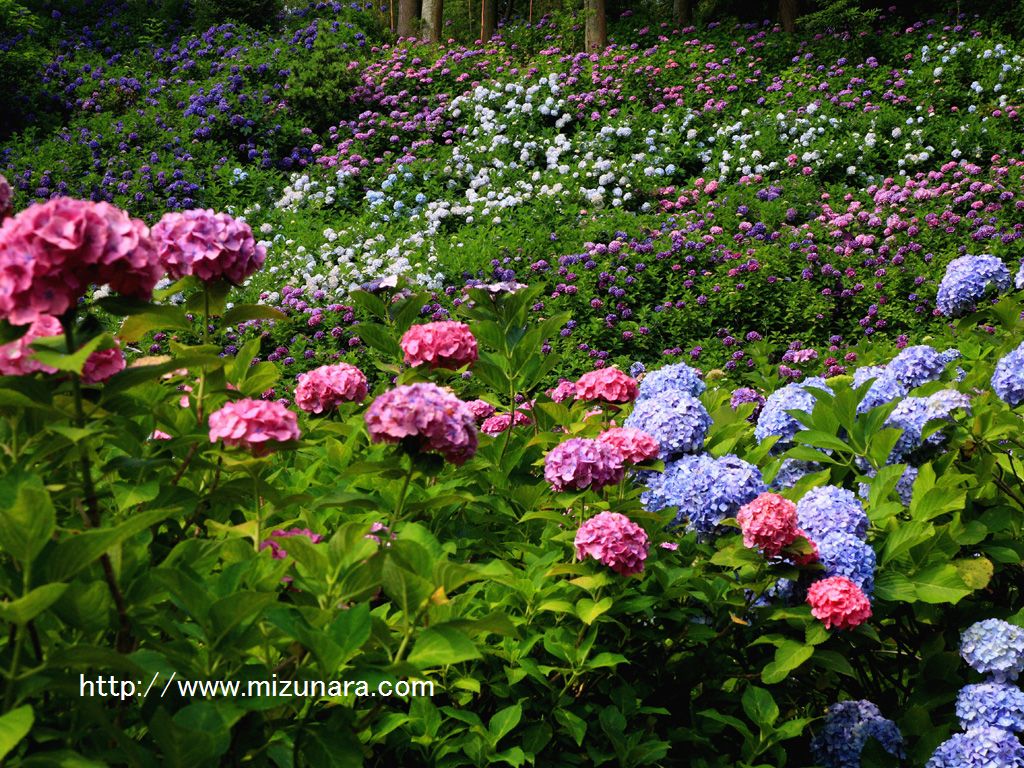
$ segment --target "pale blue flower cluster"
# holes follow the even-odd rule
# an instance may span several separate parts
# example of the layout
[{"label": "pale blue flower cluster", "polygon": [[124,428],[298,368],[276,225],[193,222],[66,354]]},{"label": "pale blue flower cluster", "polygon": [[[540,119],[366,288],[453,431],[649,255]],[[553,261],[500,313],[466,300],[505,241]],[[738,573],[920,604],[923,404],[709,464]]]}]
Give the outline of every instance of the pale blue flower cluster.
[{"label": "pale blue flower cluster", "polygon": [[993,682],[969,685],[961,689],[956,699],[956,713],[964,730],[981,727],[995,727],[1007,731],[1018,733],[1024,730],[1024,691],[1012,684]]},{"label": "pale blue flower cluster", "polygon": [[845,576],[858,585],[869,597],[873,591],[876,562],[876,554],[872,547],[860,538],[849,533],[838,531],[814,539],[818,549],[820,563],[824,568],[826,577],[837,576]]},{"label": "pale blue flower cluster", "polygon": [[787,458],[782,461],[778,470],[770,485],[773,490],[785,490],[793,487],[801,479],[808,474],[819,471],[821,466],[815,463]]},{"label": "pale blue flower cluster", "polygon": [[989,675],[996,681],[1016,680],[1019,674],[1024,668],[1024,629],[1002,620],[993,618],[977,622],[964,631],[961,637],[961,655],[970,666],[980,673]]},{"label": "pale blue flower cluster", "polygon": [[706,390],[706,385],[696,370],[684,363],[677,363],[660,368],[646,374],[640,383],[637,402],[649,399],[660,399],[669,393],[684,393],[697,398]]},{"label": "pale blue flower cluster", "polygon": [[866,538],[869,521],[861,503],[851,491],[834,486],[822,486],[809,490],[797,503],[798,522],[801,529],[815,542],[832,533],[844,533],[862,539]]},{"label": "pale blue flower cluster", "polygon": [[760,443],[774,435],[780,438],[774,450],[781,450],[789,446],[794,435],[803,428],[796,418],[786,412],[793,410],[812,412],[816,401],[815,394],[807,390],[809,386],[832,394],[832,390],[821,377],[812,377],[800,383],[791,383],[777,390],[768,396],[760,415],[755,430],[755,436]]},{"label": "pale blue flower cluster", "polygon": [[947,317],[955,317],[969,313],[990,293],[1003,293],[1011,287],[1011,277],[1008,269],[1001,259],[989,255],[969,256],[954,259],[948,266],[937,293],[936,304],[940,312]]},{"label": "pale blue flower cluster", "polygon": [[998,361],[991,382],[993,389],[1000,398],[1012,407],[1016,407],[1024,402],[1024,343],[1023,343]]},{"label": "pale blue flower cluster", "polygon": [[878,707],[868,700],[851,700],[837,703],[828,708],[823,728],[816,734],[811,743],[812,751],[816,761],[827,768],[860,768],[862,752],[868,739],[876,739],[885,751],[898,758],[905,757],[903,737],[893,720],[883,717]]},{"label": "pale blue flower cluster", "polygon": [[[653,436],[661,446],[660,457],[666,461],[685,453],[695,453],[702,450],[707,432],[711,425],[711,418],[702,403],[693,396],[683,391],[665,389],[659,395],[637,400],[631,413],[624,422],[624,426],[639,429]],[[643,384],[648,383],[646,377]]]},{"label": "pale blue flower cluster", "polygon": [[990,727],[973,728],[953,736],[938,747],[926,764],[925,768],[1024,768],[1024,747],[1012,733],[998,728]]}]

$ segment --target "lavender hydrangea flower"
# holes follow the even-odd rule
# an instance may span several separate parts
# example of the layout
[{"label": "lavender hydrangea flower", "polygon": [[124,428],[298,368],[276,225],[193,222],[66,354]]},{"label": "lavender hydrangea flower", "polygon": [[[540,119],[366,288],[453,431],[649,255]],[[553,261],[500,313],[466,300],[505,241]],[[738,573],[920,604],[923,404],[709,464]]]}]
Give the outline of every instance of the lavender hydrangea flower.
[{"label": "lavender hydrangea flower", "polygon": [[692,453],[702,450],[707,432],[711,425],[711,418],[701,402],[694,397],[682,391],[665,391],[660,396],[638,399],[631,414],[624,422],[624,426],[641,430],[653,436],[661,446],[661,458],[666,461],[683,453]]},{"label": "lavender hydrangea flower", "polygon": [[857,414],[864,414],[874,408],[907,396],[909,390],[902,382],[885,369],[875,380],[864,396],[857,409]]},{"label": "lavender hydrangea flower", "polygon": [[741,404],[751,403],[755,404],[754,410],[747,419],[752,423],[756,423],[765,402],[765,397],[753,389],[746,387],[742,387],[733,390],[730,400],[730,406],[735,411]]},{"label": "lavender hydrangea flower", "polygon": [[695,481],[700,475],[709,473],[714,463],[714,458],[701,453],[700,455],[685,455],[666,464],[662,472],[644,472],[638,474],[647,486],[640,499],[649,511],[656,512],[670,506],[675,506],[680,509],[676,520],[686,519],[699,502],[699,498],[691,491]]},{"label": "lavender hydrangea flower", "polygon": [[969,256],[956,259],[949,264],[939,287],[936,299],[936,304],[940,312],[947,317],[956,317],[970,312],[992,291],[1002,293],[1009,289],[1011,284],[1011,277],[1008,269],[1001,259],[989,255]]},{"label": "lavender hydrangea flower", "polygon": [[1016,276],[1015,281],[1015,287],[1019,290],[1024,290],[1024,261],[1022,261],[1020,268]]},{"label": "lavender hydrangea flower", "polygon": [[860,757],[868,738],[875,738],[890,755],[903,758],[904,754],[902,735],[894,722],[884,717],[876,705],[867,700],[852,700],[837,703],[829,707],[823,728],[813,738],[811,745],[815,760],[827,768],[859,768],[861,762]]},{"label": "lavender hydrangea flower", "polygon": [[777,450],[787,447],[795,434],[803,428],[797,419],[786,412],[791,410],[812,411],[816,400],[815,395],[806,388],[813,387],[833,394],[831,389],[820,377],[812,377],[800,383],[790,383],[769,395],[761,412],[755,431],[755,436],[760,443],[774,435],[780,438],[775,447]]},{"label": "lavender hydrangea flower", "polygon": [[969,730],[964,733],[956,734],[938,746],[924,768],[1024,768],[1024,747],[1012,733],[998,728],[984,727]]},{"label": "lavender hydrangea flower", "polygon": [[888,460],[889,464],[898,463],[907,459],[911,453],[921,445],[923,428],[929,419],[928,408],[928,402],[925,398],[907,397],[897,405],[884,423],[884,427],[904,430],[892,450]]},{"label": "lavender hydrangea flower", "polygon": [[770,484],[771,490],[785,490],[791,488],[805,476],[821,469],[820,464],[787,458],[782,461],[778,470]]},{"label": "lavender hydrangea flower", "polygon": [[818,548],[819,560],[825,570],[825,576],[845,576],[858,585],[869,596],[873,592],[876,557],[873,548],[861,539],[848,533],[836,531],[814,540]]},{"label": "lavender hydrangea flower", "polygon": [[980,621],[972,625],[962,633],[960,652],[965,661],[974,669],[980,673],[990,675],[995,682],[1002,682],[1015,680],[1024,667],[1024,629],[1002,620],[993,618]]},{"label": "lavender hydrangea flower", "polygon": [[809,490],[797,504],[798,521],[801,529],[815,541],[833,533],[844,533],[865,539],[869,521],[861,503],[851,491],[834,486],[822,486]]},{"label": "lavender hydrangea flower", "polygon": [[886,371],[909,390],[940,378],[948,363],[946,353],[942,353],[927,345],[918,345],[904,348],[886,367]]},{"label": "lavender hydrangea flower", "polygon": [[1005,683],[984,683],[964,686],[958,694],[956,704],[956,713],[964,730],[982,727],[993,727],[1017,733],[1024,731],[1024,692],[1016,686]]},{"label": "lavender hydrangea flower", "polygon": [[696,370],[684,363],[678,363],[665,366],[645,374],[644,378],[640,384],[637,402],[649,399],[662,399],[668,393],[684,393],[695,398],[700,396],[705,390],[706,386]]},{"label": "lavender hydrangea flower", "polygon": [[997,395],[1010,406],[1015,408],[1024,402],[1024,342],[1022,344],[1002,358],[998,362],[991,380],[992,387]]},{"label": "lavender hydrangea flower", "polygon": [[854,370],[853,375],[853,387],[859,387],[871,379],[877,379],[885,373],[885,366],[864,366]]}]

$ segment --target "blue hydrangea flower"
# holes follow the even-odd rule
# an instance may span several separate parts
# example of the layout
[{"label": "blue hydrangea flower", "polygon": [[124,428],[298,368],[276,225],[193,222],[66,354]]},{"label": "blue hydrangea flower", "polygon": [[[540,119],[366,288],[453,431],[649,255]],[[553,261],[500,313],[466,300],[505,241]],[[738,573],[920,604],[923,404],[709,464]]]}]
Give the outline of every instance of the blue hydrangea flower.
[{"label": "blue hydrangea flower", "polygon": [[[952,389],[945,389],[932,394],[926,400],[926,410],[928,420],[940,419],[952,422],[954,414],[957,410],[963,410],[970,413],[971,407],[971,401],[969,396]],[[934,445],[941,445],[947,437],[942,432],[934,432],[925,441]]]},{"label": "blue hydrangea flower", "polygon": [[816,761],[827,768],[860,768],[860,757],[868,738],[875,738],[889,754],[900,758],[904,757],[903,738],[895,722],[883,717],[876,704],[865,700],[852,700],[837,703],[828,708],[823,728],[812,738],[811,747]]},{"label": "blue hydrangea flower", "polygon": [[846,533],[862,539],[866,537],[869,521],[861,503],[851,491],[834,486],[822,486],[809,490],[797,503],[798,526],[816,542],[831,533]]},{"label": "blue hydrangea flower", "polygon": [[980,621],[972,625],[962,633],[960,652],[965,661],[974,669],[980,673],[990,675],[995,682],[1015,681],[1024,666],[1024,629],[1002,620],[992,618]]},{"label": "blue hydrangea flower", "polygon": [[969,256],[956,259],[949,264],[939,287],[936,299],[937,306],[941,313],[948,317],[954,317],[969,313],[992,291],[999,293],[1007,291],[1011,284],[1011,278],[1008,268],[999,258],[989,255]]},{"label": "blue hydrangea flower", "polygon": [[883,370],[882,374],[877,377],[865,394],[857,409],[858,414],[863,414],[874,408],[899,399],[905,397],[909,390],[902,382],[889,372]]},{"label": "blue hydrangea flower", "polygon": [[820,389],[832,394],[831,388],[819,377],[812,377],[800,383],[791,383],[777,390],[769,395],[759,417],[755,432],[758,442],[762,442],[772,435],[776,435],[780,438],[774,450],[781,450],[788,446],[795,434],[804,427],[786,411],[793,410],[812,412],[816,401],[816,396],[805,388],[810,387]]},{"label": "blue hydrangea flower", "polygon": [[683,453],[693,453],[702,450],[707,432],[711,425],[711,418],[702,403],[694,397],[682,391],[674,391],[637,401],[632,412],[624,422],[624,426],[639,429],[655,437],[661,446],[660,457],[666,461]]},{"label": "blue hydrangea flower", "polygon": [[869,380],[878,378],[885,373],[885,366],[864,366],[854,370],[853,375],[853,384],[855,388],[861,386]]},{"label": "blue hydrangea flower", "polygon": [[[913,485],[917,478],[919,471],[916,467],[907,466],[896,485],[896,490],[901,502],[904,506],[909,506],[911,502],[912,498]],[[869,484],[861,482],[858,487],[858,496],[866,501],[869,497],[870,489]],[[877,474],[873,468],[866,471],[866,477],[873,478]]]},{"label": "blue hydrangea flower", "polygon": [[923,428],[929,419],[928,410],[928,402],[925,398],[913,397],[907,397],[899,403],[886,420],[884,427],[902,429],[903,431],[892,450],[888,460],[889,464],[899,463],[906,460],[912,452],[921,446]]},{"label": "blue hydrangea flower", "polygon": [[639,361],[635,361],[630,365],[629,372],[629,376],[636,378],[641,374],[646,373],[646,368],[644,364]]},{"label": "blue hydrangea flower", "polygon": [[984,727],[969,730],[964,733],[956,734],[938,746],[924,768],[1024,768],[1024,747],[1012,733],[998,728]]},{"label": "blue hydrangea flower", "polygon": [[862,588],[865,593],[869,595],[873,592],[876,557],[874,549],[857,536],[843,532],[834,532],[814,540],[819,552],[819,559],[825,570],[825,575],[829,577],[838,575],[845,576]]},{"label": "blue hydrangea flower", "polygon": [[782,461],[779,469],[770,484],[771,490],[785,490],[793,487],[802,478],[808,474],[818,471],[822,468],[819,464],[787,458]]},{"label": "blue hydrangea flower", "polygon": [[1002,358],[998,362],[991,380],[992,386],[998,397],[1014,408],[1024,402],[1024,342],[1022,344]]},{"label": "blue hydrangea flower", "polygon": [[951,348],[944,351],[940,354],[940,358],[942,361],[944,366],[948,366],[948,364],[962,357],[962,353],[957,349]]},{"label": "blue hydrangea flower", "polygon": [[697,398],[706,390],[706,385],[696,370],[684,363],[679,363],[665,366],[645,374],[644,379],[640,382],[637,402],[649,399],[660,399],[667,392],[675,393],[680,392]]},{"label": "blue hydrangea flower", "polygon": [[1024,730],[1024,692],[1016,686],[1005,683],[984,683],[964,686],[959,693],[956,702],[956,713],[964,730],[989,726],[1018,733]]},{"label": "blue hydrangea flower", "polygon": [[938,380],[947,366],[946,353],[942,353],[927,345],[918,345],[904,348],[886,367],[887,373],[896,379],[909,390],[928,382]]},{"label": "blue hydrangea flower", "polygon": [[1020,268],[1016,276],[1015,281],[1015,285],[1017,289],[1024,290],[1024,261],[1022,261]]},{"label": "blue hydrangea flower", "polygon": [[758,468],[732,455],[727,455],[717,459],[703,454],[686,456],[667,463],[662,473],[650,473],[647,479],[647,490],[640,496],[647,509],[656,511],[673,506],[679,508],[674,524],[687,523],[702,536],[709,537],[719,533],[718,526],[724,518],[735,516],[740,507],[767,490]]}]

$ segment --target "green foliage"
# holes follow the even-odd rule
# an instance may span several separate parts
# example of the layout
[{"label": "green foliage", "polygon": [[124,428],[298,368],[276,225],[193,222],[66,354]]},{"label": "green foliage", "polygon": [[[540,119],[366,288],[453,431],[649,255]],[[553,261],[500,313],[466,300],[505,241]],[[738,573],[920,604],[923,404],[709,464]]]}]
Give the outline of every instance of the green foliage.
[{"label": "green foliage", "polygon": [[361,109],[353,99],[353,91],[362,81],[357,64],[349,53],[342,48],[342,42],[351,39],[351,34],[331,34],[323,33],[318,36],[310,55],[294,67],[287,86],[287,99],[297,118],[320,132],[356,115]]},{"label": "green foliage", "polygon": [[278,21],[278,16],[284,9],[284,0],[192,0],[191,7],[194,23],[201,28],[219,25],[228,22],[242,23],[255,28],[263,28],[275,25]]}]

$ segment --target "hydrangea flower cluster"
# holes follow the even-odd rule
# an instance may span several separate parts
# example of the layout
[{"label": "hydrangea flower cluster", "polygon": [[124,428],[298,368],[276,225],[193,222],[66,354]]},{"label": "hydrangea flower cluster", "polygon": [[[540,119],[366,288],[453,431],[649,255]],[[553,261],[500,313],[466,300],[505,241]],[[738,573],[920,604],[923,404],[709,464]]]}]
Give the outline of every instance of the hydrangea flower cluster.
[{"label": "hydrangea flower cluster", "polygon": [[794,435],[803,428],[796,418],[786,412],[792,410],[809,412],[813,410],[816,400],[815,394],[807,390],[809,386],[832,394],[831,388],[820,377],[812,377],[800,383],[790,383],[770,394],[766,400],[755,428],[755,436],[760,443],[772,436],[778,436],[779,440],[773,450],[781,450],[789,446]]},{"label": "hydrangea flower cluster", "polygon": [[971,312],[991,292],[1002,293],[1008,290],[1011,284],[1011,277],[1008,269],[1001,259],[988,255],[973,256],[969,255],[953,260],[948,266],[938,289],[936,304],[940,312],[947,317],[957,317]]},{"label": "hydrangea flower cluster", "polygon": [[1015,408],[1024,402],[1024,342],[1022,344],[999,360],[996,366],[991,381],[992,386],[997,395],[1010,406]]},{"label": "hydrangea flower cluster", "polygon": [[657,458],[660,452],[660,447],[658,441],[650,435],[640,430],[627,427],[618,427],[606,430],[599,435],[597,439],[614,447],[621,453],[625,462],[631,464],[639,464]]},{"label": "hydrangea flower cluster", "polygon": [[611,403],[628,403],[636,399],[638,392],[637,382],[631,377],[614,367],[597,369],[583,374],[575,384],[575,399],[586,401],[599,401]]},{"label": "hydrangea flower cluster", "polygon": [[730,406],[735,411],[740,405],[748,403],[754,403],[755,407],[748,419],[751,423],[756,423],[766,401],[765,397],[755,390],[747,387],[741,387],[733,390],[730,400]]},{"label": "hydrangea flower cluster", "polygon": [[344,402],[362,402],[368,394],[367,378],[356,366],[345,363],[340,363],[333,365],[325,365],[299,375],[295,393],[295,405],[307,413],[320,414],[334,409]]},{"label": "hydrangea flower cluster", "polygon": [[647,489],[641,498],[647,508],[654,511],[673,506],[679,508],[673,524],[686,524],[703,538],[711,538],[721,533],[720,524],[726,517],[735,517],[741,506],[748,503],[767,490],[759,469],[731,454],[716,459],[706,454],[684,456],[667,464],[663,473],[651,473],[647,479]]},{"label": "hydrangea flower cluster", "polygon": [[843,532],[833,532],[815,540],[819,561],[824,568],[826,576],[844,576],[857,585],[869,597],[873,591],[876,556],[874,549],[859,537]]},{"label": "hydrangea flower cluster", "polygon": [[228,403],[210,415],[208,421],[210,442],[222,441],[228,446],[239,447],[249,451],[255,456],[266,456],[276,444],[298,439],[300,435],[296,414],[279,402],[250,399],[244,399]]},{"label": "hydrangea flower cluster", "polygon": [[826,628],[849,629],[854,628],[870,618],[872,614],[870,601],[863,591],[856,583],[844,576],[832,576],[818,580],[809,586],[807,594],[807,601],[811,608],[812,615],[822,621]]},{"label": "hydrangea flower cluster", "polygon": [[36,372],[53,373],[57,370],[35,360],[30,346],[36,339],[59,335],[63,332],[60,323],[56,318],[49,315],[40,315],[30,326],[27,332],[16,340],[0,346],[0,375],[28,375]]},{"label": "hydrangea flower cluster", "polygon": [[677,363],[661,367],[656,370],[646,373],[639,385],[638,400],[653,399],[660,399],[667,393],[685,393],[695,398],[700,396],[706,389],[706,385],[700,377],[698,371],[684,363]]},{"label": "hydrangea flower cluster", "polygon": [[439,321],[411,326],[403,335],[400,342],[404,355],[404,361],[411,366],[415,367],[425,364],[432,368],[457,369],[470,364],[478,359],[477,341],[466,324],[454,321]]},{"label": "hydrangea flower cluster", "polygon": [[923,430],[928,422],[934,420],[952,421],[955,410],[970,410],[970,397],[955,390],[941,390],[925,398],[907,397],[897,405],[885,422],[886,427],[903,429],[903,433],[899,438],[888,460],[890,464],[901,462],[911,458],[911,454],[925,443],[932,446],[940,446],[947,437],[940,431],[932,433],[927,439],[923,438]]},{"label": "hydrangea flower cluster", "polygon": [[6,218],[13,214],[13,192],[11,187],[6,178],[0,174],[0,224]]},{"label": "hydrangea flower cluster", "polygon": [[568,400],[576,399],[576,382],[565,379],[561,379],[555,387],[547,391],[548,396],[552,399],[553,402],[559,403]]},{"label": "hydrangea flower cluster", "polygon": [[621,575],[630,575],[642,572],[649,548],[649,540],[645,530],[620,513],[604,511],[585,521],[577,531],[574,542],[578,559],[593,557]]},{"label": "hydrangea flower cluster", "polygon": [[980,768],[989,766],[1024,768],[1024,746],[1014,734],[1024,731],[1024,692],[1012,683],[1024,668],[1024,629],[999,619],[991,618],[977,622],[966,629],[961,636],[960,654],[975,671],[987,676],[983,683],[967,685],[959,692],[956,703],[956,713],[964,732],[954,735],[937,747],[925,768]]},{"label": "hydrangea flower cluster", "polygon": [[98,384],[106,381],[126,367],[126,358],[119,346],[94,352],[87,358],[81,373],[82,382],[88,384]]},{"label": "hydrangea flower cluster", "polygon": [[378,396],[363,415],[372,442],[401,443],[414,450],[438,452],[454,464],[462,464],[475,454],[478,442],[475,417],[467,404],[446,390],[428,382],[399,386]]},{"label": "hydrangea flower cluster", "polygon": [[167,213],[153,226],[152,235],[160,260],[170,276],[177,279],[191,274],[206,282],[224,278],[235,284],[239,284],[264,265],[267,250],[255,240],[248,223],[206,208]]},{"label": "hydrangea flower cluster", "polygon": [[904,348],[897,356],[890,361],[886,367],[886,371],[904,386],[908,391],[929,382],[938,380],[951,360],[946,352],[940,352],[927,345],[917,345]]},{"label": "hydrangea flower cluster", "polygon": [[293,528],[288,530],[282,529],[276,530],[271,533],[269,538],[263,541],[260,545],[260,550],[270,548],[272,558],[280,560],[287,558],[287,552],[278,541],[279,539],[303,536],[310,540],[310,542],[316,544],[324,541],[324,537],[307,529]]},{"label": "hydrangea flower cluster", "polygon": [[783,549],[793,542],[799,534],[796,507],[794,503],[776,494],[764,492],[752,501],[742,506],[737,514],[737,521],[741,528],[744,545],[749,548],[759,549],[768,557],[778,557]]},{"label": "hydrangea flower cluster", "polygon": [[485,434],[493,436],[503,433],[513,426],[519,426],[531,423],[530,417],[521,411],[517,410],[514,414],[504,413],[492,415],[484,420],[480,427],[480,431]]},{"label": "hydrangea flower cluster", "polygon": [[623,478],[623,455],[618,449],[609,443],[594,439],[580,438],[572,438],[561,443],[547,453],[545,460],[545,478],[556,491],[589,489],[598,490],[607,485],[619,483]]},{"label": "hydrangea flower cluster", "polygon": [[867,700],[849,700],[836,703],[828,708],[823,728],[812,738],[811,747],[815,760],[826,768],[860,768],[862,752],[868,739],[876,739],[889,754],[899,758],[904,758],[904,740],[896,724],[891,720],[883,717],[877,705]]},{"label": "hydrangea flower cluster", "polygon": [[834,486],[821,486],[810,490],[796,503],[799,526],[816,541],[834,533],[845,533],[861,539],[866,538],[869,521],[861,503],[851,491]]},{"label": "hydrangea flower cluster", "polygon": [[624,426],[638,429],[649,434],[659,442],[661,449],[660,456],[664,461],[686,453],[694,453],[703,449],[704,440],[711,423],[711,418],[701,402],[691,395],[678,390],[666,390],[662,395],[638,399],[631,413],[624,422]]},{"label": "hydrangea flower cluster", "polygon": [[473,414],[478,423],[483,421],[494,415],[496,410],[495,406],[488,402],[480,399],[476,399],[465,403]]},{"label": "hydrangea flower cluster", "polygon": [[119,293],[148,300],[163,271],[145,223],[110,205],[69,198],[55,198],[41,204],[36,204],[5,220],[0,227],[0,316],[15,325],[31,324],[44,315],[59,316],[74,306],[90,284],[107,285]]}]

